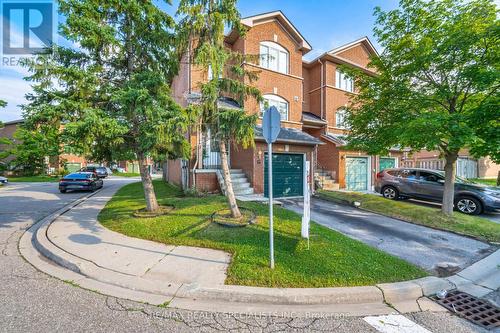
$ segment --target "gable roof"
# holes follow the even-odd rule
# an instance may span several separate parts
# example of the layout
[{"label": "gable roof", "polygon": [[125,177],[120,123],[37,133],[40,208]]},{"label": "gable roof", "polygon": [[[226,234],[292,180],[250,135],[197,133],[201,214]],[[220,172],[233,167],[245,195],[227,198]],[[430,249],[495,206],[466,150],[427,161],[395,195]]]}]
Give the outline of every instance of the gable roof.
[{"label": "gable roof", "polygon": [[290,34],[296,41],[299,45],[301,50],[302,50],[306,53],[312,50],[311,46],[308,42],[291,22],[280,10],[276,11],[270,12],[247,17],[241,19],[241,23],[246,26],[250,28],[256,25],[268,22],[273,20],[277,20]]},{"label": "gable roof", "polygon": [[373,54],[378,56],[379,54],[367,36],[361,38],[346,44],[342,45],[327,52],[329,54],[333,55],[337,55],[342,52],[347,50],[360,44],[364,46],[365,46],[369,53]]}]

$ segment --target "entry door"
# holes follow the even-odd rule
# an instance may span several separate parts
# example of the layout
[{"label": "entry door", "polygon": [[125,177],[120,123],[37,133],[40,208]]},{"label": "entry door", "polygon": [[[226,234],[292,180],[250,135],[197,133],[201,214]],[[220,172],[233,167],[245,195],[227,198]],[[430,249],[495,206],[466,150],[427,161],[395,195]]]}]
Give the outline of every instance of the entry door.
[{"label": "entry door", "polygon": [[396,162],[395,158],[389,157],[381,157],[379,160],[379,171],[382,171],[389,168],[395,168],[396,164],[395,162]]},{"label": "entry door", "polygon": [[[273,154],[273,197],[279,198],[280,197],[286,197],[303,196],[304,180],[304,156],[301,154]],[[268,154],[265,155],[264,180],[264,195],[268,197]]]},{"label": "entry door", "polygon": [[217,169],[221,166],[220,155],[220,150],[218,141],[212,137],[210,129],[203,136],[203,169]]},{"label": "entry door", "polygon": [[346,189],[354,191],[364,191],[368,189],[368,157],[346,157]]}]

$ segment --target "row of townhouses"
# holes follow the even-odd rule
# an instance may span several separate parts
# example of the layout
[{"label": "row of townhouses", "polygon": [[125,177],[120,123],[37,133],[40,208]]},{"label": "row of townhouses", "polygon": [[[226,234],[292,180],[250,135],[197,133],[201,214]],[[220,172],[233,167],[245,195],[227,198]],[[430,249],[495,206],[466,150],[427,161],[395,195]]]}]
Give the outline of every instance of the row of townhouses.
[{"label": "row of townhouses", "polygon": [[[347,129],[344,122],[345,112],[350,96],[356,92],[353,82],[338,69],[339,65],[349,65],[368,71],[369,57],[378,53],[369,39],[365,37],[325,53],[311,61],[305,61],[304,56],[313,49],[305,38],[280,10],[241,19],[248,30],[244,38],[233,31],[226,36],[226,46],[235,51],[251,55],[260,54],[258,63],[244,63],[251,70],[260,70],[259,79],[253,83],[262,93],[269,106],[276,106],[280,113],[282,130],[274,147],[273,160],[273,181],[275,196],[280,197],[302,196],[305,181],[314,189],[315,183],[331,189],[344,188],[351,190],[370,190],[377,172],[383,168],[399,166],[403,151],[393,150],[386,156],[372,156],[360,151],[349,151],[344,149]],[[190,132],[192,155],[189,160],[173,160],[168,162],[168,177],[170,182],[187,187],[193,187],[210,192],[219,190],[218,170],[220,166],[220,157],[217,144],[211,139],[210,133]],[[267,190],[267,147],[262,136],[261,119],[259,119],[255,134],[255,147],[246,149],[232,145],[229,158],[237,194],[265,194]],[[180,104],[186,106],[190,96],[199,92],[200,83],[205,82],[210,74],[194,65],[185,63],[173,85],[174,96]],[[263,105],[250,98],[243,107],[246,112],[263,114]],[[219,101],[229,107],[241,107],[233,100],[226,98]],[[306,164],[310,165],[310,177],[305,174]]]}]

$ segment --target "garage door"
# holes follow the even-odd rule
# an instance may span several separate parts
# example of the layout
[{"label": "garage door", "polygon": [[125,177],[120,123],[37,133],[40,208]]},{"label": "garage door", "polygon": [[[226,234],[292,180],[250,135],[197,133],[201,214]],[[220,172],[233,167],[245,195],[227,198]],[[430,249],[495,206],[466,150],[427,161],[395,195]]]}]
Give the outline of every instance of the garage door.
[{"label": "garage door", "polygon": [[70,174],[71,173],[76,172],[80,170],[81,168],[81,163],[66,163],[66,168]]},{"label": "garage door", "polygon": [[368,189],[368,158],[364,157],[346,157],[346,189],[354,191],[363,191]]},{"label": "garage door", "polygon": [[[303,167],[304,163],[302,154],[273,154],[273,196],[277,198],[282,197],[303,196],[303,181],[304,177],[303,172],[304,172]],[[266,153],[265,158],[265,163],[264,174],[265,178],[264,185],[264,195],[268,197],[268,156]]]},{"label": "garage door", "polygon": [[379,171],[381,171],[390,168],[394,168],[396,164],[395,162],[395,158],[383,157],[381,157],[379,163]]}]

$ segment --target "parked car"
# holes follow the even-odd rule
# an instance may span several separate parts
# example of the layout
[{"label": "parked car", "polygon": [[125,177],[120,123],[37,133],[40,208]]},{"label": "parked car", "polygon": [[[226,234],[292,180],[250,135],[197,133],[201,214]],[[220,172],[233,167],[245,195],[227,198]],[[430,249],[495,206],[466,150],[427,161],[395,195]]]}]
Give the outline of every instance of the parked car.
[{"label": "parked car", "polygon": [[81,169],[80,168],[80,172],[92,172],[96,174],[99,178],[105,178],[108,176],[108,172],[106,167],[96,166],[88,166]]},{"label": "parked car", "polygon": [[[375,190],[380,193],[386,198],[395,200],[399,199],[412,198],[427,201],[438,202],[442,201],[444,189],[444,182],[445,176],[443,171],[422,169],[406,168],[396,168],[394,169],[386,169],[378,173],[376,177]],[[491,187],[471,182],[456,176],[455,187],[455,209],[463,213],[473,215],[480,214],[485,211],[492,211],[500,209],[500,188],[496,187]]]},{"label": "parked car", "polygon": [[85,190],[94,191],[98,189],[103,187],[103,180],[96,175],[95,173],[91,172],[77,172],[69,174],[62,178],[59,182],[59,190],[61,193],[65,193],[69,190]]},{"label": "parked car", "polygon": [[0,183],[2,184],[6,184],[8,183],[8,179],[6,177],[0,176]]}]

